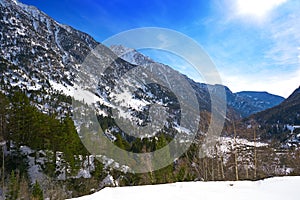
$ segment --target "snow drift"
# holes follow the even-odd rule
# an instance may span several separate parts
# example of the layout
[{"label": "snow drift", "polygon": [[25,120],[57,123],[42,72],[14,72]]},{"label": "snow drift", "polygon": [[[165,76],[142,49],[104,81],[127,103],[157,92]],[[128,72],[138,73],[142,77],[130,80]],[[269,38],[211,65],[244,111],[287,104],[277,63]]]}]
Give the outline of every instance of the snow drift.
[{"label": "snow drift", "polygon": [[151,200],[155,199],[176,200],[198,199],[205,200],[247,200],[280,200],[288,198],[290,200],[298,200],[299,198],[298,190],[300,185],[300,177],[277,177],[275,178],[271,178],[259,181],[239,181],[209,182],[180,182],[171,184],[155,185],[124,187],[106,188],[94,194],[72,199],[75,200],[93,200],[97,199],[130,200]]}]

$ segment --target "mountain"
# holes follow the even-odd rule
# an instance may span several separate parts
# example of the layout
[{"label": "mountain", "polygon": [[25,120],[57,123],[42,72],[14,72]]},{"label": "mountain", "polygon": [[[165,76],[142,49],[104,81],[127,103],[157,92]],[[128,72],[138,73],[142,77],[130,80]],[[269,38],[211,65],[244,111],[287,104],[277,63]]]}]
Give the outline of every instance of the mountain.
[{"label": "mountain", "polygon": [[[26,5],[14,0],[0,0],[0,98],[1,140],[7,141],[7,149],[5,153],[5,184],[8,185],[9,194],[21,194],[13,190],[21,185],[23,190],[25,186],[38,188],[39,183],[46,199],[63,199],[79,196],[101,189],[107,185],[135,185],[197,180],[233,180],[234,176],[232,151],[233,147],[232,131],[227,127],[223,130],[228,132],[228,138],[224,138],[205,158],[198,156],[213,113],[226,119],[226,125],[230,125],[230,120],[238,118],[254,110],[255,106],[263,110],[261,103],[255,103],[257,99],[237,95],[231,92],[229,88],[219,85],[210,85],[195,82],[166,65],[158,63],[134,50],[123,47],[116,47],[109,48],[97,42],[90,36],[69,26],[58,23],[46,14],[34,7]],[[167,149],[163,159],[153,164],[146,159],[148,173],[139,174],[130,172],[134,171],[128,164],[140,164],[139,160],[133,160],[127,164],[97,152],[88,151],[88,146],[97,149],[103,145],[96,144],[98,136],[107,138],[109,142],[130,153],[147,153],[162,149]],[[170,156],[172,148],[164,148],[174,139],[178,139],[178,144],[192,143],[186,153],[175,159]],[[265,167],[259,168],[259,178],[277,174],[282,175],[290,173],[282,167],[287,165],[278,165],[278,171],[270,173]],[[242,175],[253,171],[254,159],[249,152],[241,156],[243,161],[247,159],[247,170],[241,165]],[[223,103],[220,97],[224,89],[227,96],[227,112],[217,106],[212,107],[212,98],[218,106]],[[254,148],[253,142],[242,139],[235,139],[244,151]],[[155,171],[157,165],[169,158],[171,164]],[[126,161],[128,155],[121,153],[116,156]],[[262,152],[269,146],[265,144],[258,146]],[[191,132],[197,133],[196,140],[191,140]],[[91,112],[95,120],[89,118]],[[217,131],[216,127],[212,127],[211,131]],[[132,135],[134,129],[138,135]],[[276,164],[264,166],[276,167]],[[25,184],[21,181],[29,179]],[[93,126],[97,123],[102,127]],[[260,157],[266,157],[261,152]],[[109,153],[115,154],[114,149]],[[222,127],[222,121],[218,126]],[[30,187],[27,191],[32,191]]]},{"label": "mountain", "polygon": [[258,113],[251,116],[250,118],[252,118],[258,121],[259,123],[264,124],[284,124],[299,125],[300,123],[300,87],[299,87],[285,100],[280,104],[274,107]]},{"label": "mountain", "polygon": [[[178,128],[179,112],[178,101],[169,89],[151,84],[139,83],[134,80],[130,80],[137,84],[135,89],[140,91],[127,91],[131,87],[127,84],[119,85],[121,76],[134,69],[139,65],[156,74],[163,74],[162,81],[173,88],[177,88],[181,84],[188,83],[195,92],[199,108],[207,116],[202,118],[204,124],[208,125],[211,111],[211,99],[209,91],[217,97],[219,90],[225,88],[227,99],[227,114],[220,113],[224,116],[238,118],[248,116],[253,113],[261,111],[278,103],[281,98],[265,93],[244,92],[238,93],[232,93],[229,88],[219,85],[209,85],[195,82],[166,65],[158,63],[134,50],[119,46],[114,46],[110,49],[99,43],[90,36],[69,26],[58,23],[47,15],[36,8],[11,0],[0,0],[0,7],[0,54],[1,70],[0,79],[2,92],[8,94],[11,89],[19,89],[27,93],[35,106],[45,113],[60,113],[63,117],[72,110],[72,101],[64,97],[68,96],[79,100],[83,99],[82,94],[78,94],[78,90],[86,94],[92,92],[93,97],[101,102],[97,109],[99,115],[107,116],[109,110],[113,107],[118,110],[114,113],[125,116],[138,124],[145,124],[148,119],[145,113],[149,112],[149,104],[156,104],[167,107],[168,111],[172,116],[173,126]],[[94,64],[86,65],[85,61],[89,54],[95,47],[100,59],[98,60],[101,66],[105,66],[106,70],[102,73]],[[117,104],[125,100],[129,102],[134,102],[127,105],[119,106],[106,103],[110,100]],[[167,77],[183,77],[181,82]]]},{"label": "mountain", "polygon": [[[41,112],[55,119],[62,121],[72,115],[80,137],[81,130],[91,126],[91,120],[84,118],[75,118],[77,114],[81,116],[88,110],[83,106],[74,107],[78,101],[87,104],[93,104],[97,118],[107,137],[114,142],[119,139],[125,143],[132,142],[136,138],[154,137],[156,133],[168,137],[175,137],[176,133],[186,141],[190,141],[190,132],[203,134],[210,120],[211,103],[207,85],[195,82],[166,65],[151,62],[148,66],[139,67],[120,58],[108,48],[97,42],[90,36],[68,26],[60,24],[33,6],[29,6],[13,0],[0,0],[0,56],[1,72],[0,76],[1,86],[1,92],[5,94],[10,98],[17,92],[23,92],[22,99],[24,106],[34,105]],[[35,140],[24,139],[18,139],[17,147],[27,145],[33,149]],[[201,122],[204,128],[198,130],[200,111],[204,113]],[[134,128],[138,129],[138,135],[128,135]],[[41,138],[54,145],[54,138]],[[208,86],[213,88],[217,93],[223,86]],[[225,111],[216,110],[219,115],[226,116]],[[5,133],[9,139],[16,140],[12,135]],[[50,134],[51,129],[45,129],[45,135]],[[134,74],[127,75],[131,72],[141,73],[138,77]],[[21,138],[17,135],[19,131],[15,131],[16,137]],[[127,166],[118,165],[123,169]],[[151,83],[157,80],[159,84]],[[57,177],[62,177],[59,171]],[[152,75],[155,79],[149,79]],[[157,148],[153,144],[151,148]]]},{"label": "mountain", "polygon": [[[81,82],[77,76],[85,74],[85,79],[94,80],[91,84],[98,84],[97,79],[105,80],[94,75],[95,68],[88,66],[83,67],[81,66],[93,48],[98,46],[98,50],[102,57],[101,61],[103,65],[111,66],[115,65],[114,74],[109,76],[110,79],[118,79],[122,73],[117,72],[118,67],[122,68],[126,71],[133,69],[135,65],[152,66],[154,70],[159,65],[163,73],[161,74],[169,74],[169,77],[181,75],[170,67],[155,62],[149,58],[135,52],[131,55],[126,54],[127,58],[122,57],[122,60],[117,58],[122,50],[120,47],[117,53],[117,47],[112,49],[116,54],[106,47],[97,42],[88,35],[65,25],[60,24],[33,6],[28,6],[16,1],[8,0],[1,0],[0,26],[1,36],[0,48],[1,46],[0,54],[2,61],[9,64],[0,76],[7,88],[18,87],[25,91],[35,99],[44,99],[43,105],[37,103],[41,110],[49,113],[49,109],[56,110],[52,108],[45,109],[45,104],[53,105],[52,101],[43,98],[48,94],[55,93],[70,96],[74,96],[74,89],[77,85],[74,86],[75,82]],[[210,112],[210,96],[207,87],[214,88],[210,90],[215,92],[218,86],[208,86],[205,84],[197,83],[187,78],[186,79],[196,92],[196,96],[199,102],[199,110]],[[235,97],[234,101],[227,103],[235,109],[234,112],[229,106],[229,113],[235,113],[235,111],[242,116],[255,111],[265,109],[261,105],[260,109],[252,108],[250,103],[240,106],[239,99]],[[100,98],[104,97],[104,101],[109,94],[104,94],[102,89],[106,87],[112,88],[113,85],[108,85],[102,81],[98,91],[94,91]],[[63,102],[56,102],[63,110],[70,110],[70,107]],[[34,91],[40,91],[42,94],[33,95]],[[15,66],[16,70],[8,66]],[[161,95],[157,100],[163,98]],[[92,89],[97,90],[94,86]]]},{"label": "mountain", "polygon": [[[108,138],[110,143],[130,152],[139,153],[152,152],[165,146],[173,139],[178,139],[178,145],[193,142],[191,132],[204,136],[210,122],[211,102],[208,86],[216,93],[224,86],[210,86],[195,82],[166,65],[153,62],[146,66],[139,66],[135,63],[130,63],[119,57],[108,48],[94,40],[91,36],[66,25],[60,24],[44,13],[32,6],[26,5],[14,0],[0,0],[0,71],[1,92],[0,99],[1,107],[8,108],[5,113],[1,111],[1,139],[11,144],[5,153],[6,165],[6,184],[9,185],[10,179],[14,178],[15,171],[24,174],[26,185],[40,184],[45,196],[54,199],[63,199],[89,193],[91,189],[97,190],[116,181],[118,185],[159,183],[171,181],[178,178],[173,175],[173,168],[168,166],[155,172],[151,172],[151,178],[146,174],[138,175],[127,173],[134,170],[127,165],[100,153],[90,151],[89,147],[98,147],[99,145],[90,145],[84,142],[94,142],[98,134],[91,134],[89,139],[84,133],[95,133],[92,122],[99,124],[103,130],[102,136]],[[92,112],[97,121],[92,121],[87,117],[89,111],[86,106],[94,105]],[[225,117],[226,113],[222,110],[216,110],[219,116]],[[155,165],[150,163],[146,170],[152,170]],[[12,187],[9,194],[18,194]],[[202,127],[198,129],[200,114]],[[52,193],[58,192],[62,196],[56,196]],[[136,135],[132,135],[133,130],[138,130]],[[192,180],[195,176],[190,176],[186,180]],[[79,185],[84,185],[84,189],[78,189]],[[174,161],[169,155],[170,164]],[[127,158],[120,153],[121,159]],[[13,184],[19,184],[18,180]]]},{"label": "mountain", "polygon": [[114,45],[110,46],[110,48],[114,53],[124,60],[130,63],[137,65],[148,65],[154,63],[155,63],[155,61],[148,57],[138,52],[137,50],[133,49],[120,45]]},{"label": "mountain", "polygon": [[[117,79],[128,70],[132,69],[136,66],[117,57],[111,50],[97,42],[93,38],[86,34],[65,25],[60,24],[33,6],[28,6],[16,1],[8,0],[1,0],[0,27],[0,34],[1,39],[0,44],[0,56],[3,63],[7,63],[10,65],[3,65],[2,72],[0,76],[7,90],[16,87],[20,88],[30,94],[36,91],[41,91],[43,95],[35,96],[36,100],[54,92],[69,96],[73,96],[74,84],[81,82],[79,75],[85,74],[84,79],[93,80],[92,84],[97,85],[99,80],[106,80],[96,76],[93,70],[98,70],[94,67],[88,66],[81,67],[84,61],[91,51],[97,46],[98,53],[101,54],[101,64],[112,69],[109,79]],[[203,110],[210,110],[210,101],[208,92],[205,84],[200,84],[193,82],[193,87],[196,87],[199,100],[201,100],[200,107]],[[163,73],[171,75],[173,72],[177,77],[180,74],[166,65],[160,65]],[[104,81],[98,85],[104,89],[104,85],[113,88],[111,80],[108,86]],[[109,96],[109,94],[97,94],[101,97],[104,95]]]},{"label": "mountain", "polygon": [[[275,106],[279,104],[286,99],[283,98],[283,97],[276,95],[271,94],[267,92],[263,92],[247,91],[242,91],[244,92],[239,92],[235,93],[236,95],[241,97],[248,98],[256,103],[253,104],[257,104],[257,106],[262,108],[263,109],[267,109]],[[268,106],[264,105],[266,104],[270,106]]]},{"label": "mountain", "polygon": [[[246,91],[242,92],[234,93],[227,87],[223,86],[225,90],[227,99],[227,104],[229,109],[231,113],[236,113],[237,117],[247,117],[253,114],[267,109],[275,106],[282,102],[285,99],[282,97],[265,92],[258,92]],[[152,64],[159,65],[164,65],[157,62],[133,49],[128,48],[121,45],[114,45],[109,48],[117,55],[128,62],[137,65],[148,66]],[[215,86],[211,86],[204,84],[200,84],[196,83],[188,78],[187,79],[194,88],[196,92],[203,91],[198,96],[202,96],[201,104],[204,101],[208,102],[209,98],[206,94],[209,92],[204,90],[207,87],[217,87]],[[204,107],[209,110],[209,103]]]},{"label": "mountain", "polygon": [[[72,86],[76,72],[80,69],[80,65],[88,54],[95,46],[100,45],[93,38],[86,34],[70,27],[57,22],[33,6],[29,6],[13,0],[0,0],[0,56],[2,64],[0,78],[2,83],[0,88],[6,93],[10,90],[19,88],[24,91],[33,99],[35,104],[42,111],[46,113],[59,112],[67,112],[70,110],[70,99],[68,104],[59,100],[63,98],[51,98],[54,94],[58,95],[62,95],[60,89],[65,87],[54,87],[57,86]],[[58,112],[57,108],[61,108]]]},{"label": "mountain", "polygon": [[[169,77],[173,76],[177,78],[180,73],[168,66],[164,64],[156,62],[150,58],[140,53],[134,49],[129,48],[121,45],[114,45],[109,48],[117,55],[117,56],[130,63],[134,65],[145,66],[143,67],[150,68],[150,71],[156,68],[166,68],[165,74],[169,74],[168,78]],[[197,96],[199,103],[200,109],[210,111],[210,98],[209,94],[208,87],[213,87],[217,88],[218,86],[209,85],[201,83],[198,83],[192,80],[186,76],[182,75],[184,78],[192,87]]]},{"label": "mountain", "polygon": [[228,104],[231,106],[241,114],[241,117],[246,117],[250,116],[250,115],[273,107],[281,103],[284,99],[285,98],[265,92],[244,91],[243,92],[233,93],[231,91],[227,90],[227,94]]}]

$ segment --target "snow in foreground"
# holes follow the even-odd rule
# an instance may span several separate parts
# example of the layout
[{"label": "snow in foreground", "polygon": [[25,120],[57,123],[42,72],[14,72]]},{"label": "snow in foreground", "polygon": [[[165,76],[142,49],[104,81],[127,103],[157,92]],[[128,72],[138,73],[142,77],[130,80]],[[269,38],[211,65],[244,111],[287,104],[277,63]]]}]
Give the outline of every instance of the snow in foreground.
[{"label": "snow in foreground", "polygon": [[299,189],[300,185],[300,177],[277,177],[264,180],[252,182],[254,181],[222,182],[183,182],[171,184],[157,185],[142,186],[126,187],[106,188],[94,194],[87,196],[76,198],[74,199],[79,200],[111,199],[115,200],[151,200],[155,199],[170,200],[192,200],[196,199],[203,200],[266,200],[284,200],[282,199],[296,200],[300,199]]}]

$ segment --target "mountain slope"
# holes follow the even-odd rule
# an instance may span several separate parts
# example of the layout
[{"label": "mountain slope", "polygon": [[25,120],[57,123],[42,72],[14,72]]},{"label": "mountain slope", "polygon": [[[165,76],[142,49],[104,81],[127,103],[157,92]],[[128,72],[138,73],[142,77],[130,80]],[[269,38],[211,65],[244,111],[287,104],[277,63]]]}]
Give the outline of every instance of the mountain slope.
[{"label": "mountain slope", "polygon": [[[65,25],[60,24],[36,8],[11,0],[0,0],[0,35],[1,39],[0,44],[1,72],[0,76],[1,82],[1,91],[8,94],[13,90],[20,90],[30,97],[33,104],[43,112],[49,114],[56,114],[61,118],[76,112],[84,112],[78,108],[72,108],[72,101],[64,96],[70,96],[78,100],[94,104],[98,115],[105,123],[108,117],[113,122],[118,117],[142,129],[155,120],[162,124],[154,124],[155,128],[147,132],[142,131],[139,137],[152,136],[158,132],[158,125],[163,124],[162,130],[166,133],[173,136],[180,132],[187,135],[191,132],[196,133],[201,130],[195,129],[198,125],[199,115],[198,109],[209,113],[211,108],[208,90],[205,84],[201,84],[182,78],[182,82],[175,77],[185,77],[166,65],[152,63],[147,70],[161,79],[161,85],[146,82],[147,77],[129,77],[128,81],[122,82],[122,77],[126,75],[131,71],[136,69],[137,65],[132,64],[120,58],[108,48],[100,44],[88,35]],[[150,105],[158,105],[166,111],[169,116],[163,120],[158,120],[149,113],[155,113]],[[126,137],[124,133],[114,122],[109,124],[104,131],[112,129],[114,134]],[[180,98],[186,101],[182,105],[195,117],[181,117],[182,112],[179,105]],[[184,84],[197,90],[197,97],[199,102],[183,89]],[[78,130],[89,123],[80,119],[75,122]],[[85,62],[89,57],[93,57],[94,53],[98,55],[92,63]],[[172,90],[182,89],[182,94],[176,96]],[[208,116],[201,120],[208,124],[210,120]],[[162,116],[158,111],[156,115],[158,119]],[[96,101],[85,99],[86,95]],[[189,123],[195,123],[194,127],[189,127]],[[183,120],[188,125],[183,127]],[[59,98],[51,98],[59,94]],[[198,105],[194,102],[199,103],[199,107],[193,107]]]},{"label": "mountain slope", "polygon": [[250,117],[256,119],[259,123],[266,124],[300,124],[300,87],[299,87],[284,101],[280,104],[279,105],[262,112],[255,114]]},{"label": "mountain slope", "polygon": [[71,101],[66,102],[63,98],[51,99],[52,95],[65,95],[60,91],[62,87],[54,87],[58,84],[65,87],[72,86],[74,78],[78,70],[80,70],[80,65],[91,50],[99,44],[91,37],[68,26],[60,24],[33,6],[28,6],[17,1],[9,0],[0,0],[0,55],[2,64],[0,77],[1,83],[1,90],[6,93],[10,90],[22,90],[35,101],[36,106],[42,111],[46,113],[61,112],[69,112]]},{"label": "mountain slope", "polygon": [[[276,95],[270,94],[266,92],[253,92],[249,91],[234,93],[227,87],[223,86],[225,89],[227,100],[228,108],[230,113],[235,113],[241,117],[246,117],[250,115],[267,109],[275,106],[282,102],[284,98]],[[132,64],[146,66],[155,65],[159,66],[164,64],[154,62],[155,61],[133,49],[128,48],[121,45],[114,45],[109,48],[114,52],[114,53],[123,59]],[[203,98],[198,102],[201,102],[202,108],[209,110],[209,99],[207,87],[213,88],[218,86],[210,86],[205,84],[197,83],[187,77],[187,79],[196,91],[198,97]],[[204,101],[207,104],[203,104]]]},{"label": "mountain slope", "polygon": [[234,108],[240,113],[242,117],[246,117],[250,116],[250,115],[273,107],[281,103],[284,99],[285,98],[265,92],[261,92],[245,91],[231,94],[229,90],[228,95],[228,104],[232,106]]},{"label": "mountain slope", "polygon": [[[262,110],[263,109],[267,108],[267,107],[263,107],[264,106],[262,101],[264,101],[271,106],[268,107],[274,107],[274,106],[280,104],[283,100],[284,102],[284,98],[280,96],[271,94],[267,92],[263,92],[249,91],[243,91],[241,92],[234,93],[237,95],[243,97],[248,98],[256,102],[255,104],[259,105],[257,106],[262,106]],[[261,104],[263,105],[260,105]]]},{"label": "mountain slope", "polygon": [[[129,48],[119,45],[115,45],[110,47],[111,50],[118,56],[126,61],[135,65],[138,65],[143,66],[147,68],[165,68],[168,70],[164,72],[171,75],[169,76],[172,76],[177,77],[180,73],[168,66],[161,63],[156,62],[150,58],[144,55],[133,49]],[[210,111],[210,104],[211,102],[209,94],[208,87],[216,87],[214,86],[209,86],[206,84],[201,83],[197,83],[190,79],[184,75],[183,75],[188,82],[192,87],[196,93],[199,102],[200,110],[205,110]]]},{"label": "mountain slope", "polygon": [[[165,71],[161,74],[180,74],[168,66],[156,62],[145,56],[135,51],[129,51],[119,46],[111,47],[112,51],[97,42],[88,35],[65,25],[59,24],[44,13],[34,7],[25,5],[16,1],[8,0],[1,0],[0,26],[0,56],[4,64],[8,63],[11,65],[3,65],[2,72],[0,76],[1,80],[6,87],[6,90],[14,87],[18,87],[30,94],[34,91],[39,91],[43,94],[34,98],[39,99],[48,94],[55,93],[73,96],[75,78],[78,83],[78,73],[85,74],[85,78],[89,80],[93,80],[91,84],[98,84],[99,77],[95,77],[93,73],[96,68],[83,68],[81,65],[89,53],[97,46],[101,54],[101,63],[116,69],[110,71],[116,75],[110,75],[106,78],[113,79],[118,79],[122,73],[117,72],[118,66],[125,69],[124,73],[138,65],[147,66],[154,69],[159,66]],[[261,111],[276,104],[279,100],[272,99],[272,95],[264,94],[257,96],[259,94],[239,93],[235,94],[225,87],[227,97],[227,101],[231,115],[238,115],[244,117],[256,112]],[[195,91],[199,104],[200,110],[210,112],[211,108],[210,96],[207,88],[217,88],[220,86],[209,86],[205,84],[195,82],[188,78],[186,79]],[[99,84],[98,96],[106,98],[110,94],[105,94],[101,88],[114,86],[103,82]],[[123,60],[119,60],[117,56],[121,56]],[[7,66],[15,66],[15,69]],[[39,108],[43,109],[42,104]]]}]

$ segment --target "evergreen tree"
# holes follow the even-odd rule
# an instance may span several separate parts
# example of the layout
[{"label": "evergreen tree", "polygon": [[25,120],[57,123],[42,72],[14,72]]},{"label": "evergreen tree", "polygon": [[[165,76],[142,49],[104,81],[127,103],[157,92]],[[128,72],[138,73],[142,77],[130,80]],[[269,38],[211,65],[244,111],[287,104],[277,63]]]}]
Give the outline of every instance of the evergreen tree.
[{"label": "evergreen tree", "polygon": [[127,151],[128,150],[130,149],[130,146],[128,142],[124,139],[122,137],[119,133],[116,137],[117,137],[116,141],[113,143],[121,149],[115,150],[118,152],[114,152],[114,157],[118,159],[116,160],[119,161],[121,165],[127,165],[129,161],[129,159]]},{"label": "evergreen tree", "polygon": [[0,94],[0,141],[2,140],[6,140],[8,136],[7,123],[7,116],[9,113],[8,107],[9,105],[8,98],[7,100],[6,96],[1,93]]},{"label": "evergreen tree", "polygon": [[17,200],[18,196],[19,186],[19,176],[17,173],[16,175],[14,171],[12,171],[10,176],[8,190],[6,196],[6,200]]},{"label": "evergreen tree", "polygon": [[72,170],[75,171],[75,169],[79,167],[76,162],[75,155],[77,155],[81,153],[82,152],[78,152],[78,149],[82,149],[81,144],[80,138],[78,136],[74,123],[70,117],[66,117],[63,122],[62,125],[62,131],[61,140],[62,150],[64,153],[65,160],[69,163]]},{"label": "evergreen tree", "polygon": [[[161,149],[165,147],[164,151],[158,157],[154,159],[154,165],[156,165],[160,166],[159,164],[162,162],[166,161],[166,162],[170,161],[171,157],[170,158],[170,153],[168,145],[168,141],[163,133],[158,136],[158,139],[155,144],[155,150],[157,150]],[[154,172],[155,178],[157,183],[162,183],[169,182],[173,180],[173,170],[172,165],[169,165],[165,167]],[[154,152],[154,156],[156,153],[157,152]]]},{"label": "evergreen tree", "polygon": [[32,200],[42,200],[44,199],[43,194],[43,192],[38,182],[36,181],[34,185],[33,184],[32,193]]}]

